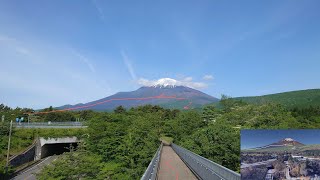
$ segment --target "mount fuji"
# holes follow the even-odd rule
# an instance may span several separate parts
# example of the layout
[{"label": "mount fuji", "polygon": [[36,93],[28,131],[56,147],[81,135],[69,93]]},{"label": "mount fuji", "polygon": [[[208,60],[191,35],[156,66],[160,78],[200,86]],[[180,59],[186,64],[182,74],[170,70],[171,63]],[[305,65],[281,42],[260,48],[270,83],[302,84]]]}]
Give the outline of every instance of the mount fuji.
[{"label": "mount fuji", "polygon": [[176,82],[164,80],[164,82],[160,82],[141,87],[135,91],[127,92],[119,92],[113,95],[97,100],[91,102],[83,103],[72,105],[66,105],[56,108],[59,109],[68,109],[83,110],[106,111],[110,111],[121,105],[126,108],[136,107],[148,104],[154,105],[158,105],[162,107],[168,108],[183,109],[191,109],[201,107],[201,106],[219,101],[218,99],[195,89],[185,86],[180,85]]},{"label": "mount fuji", "polygon": [[290,148],[288,149],[298,147],[305,146],[305,145],[291,138],[286,138],[279,140],[279,141],[265,146],[253,148],[249,150],[260,150],[277,149],[277,148],[280,149],[286,148],[284,149]]}]

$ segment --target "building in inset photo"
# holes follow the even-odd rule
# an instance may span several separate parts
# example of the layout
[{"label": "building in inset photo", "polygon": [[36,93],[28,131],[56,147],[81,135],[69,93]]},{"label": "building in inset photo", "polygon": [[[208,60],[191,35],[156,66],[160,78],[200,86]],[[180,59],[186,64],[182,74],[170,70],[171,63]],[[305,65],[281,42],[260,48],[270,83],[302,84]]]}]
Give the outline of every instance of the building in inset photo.
[{"label": "building in inset photo", "polygon": [[315,130],[241,130],[241,179],[244,180],[314,180],[320,180],[320,129]]}]

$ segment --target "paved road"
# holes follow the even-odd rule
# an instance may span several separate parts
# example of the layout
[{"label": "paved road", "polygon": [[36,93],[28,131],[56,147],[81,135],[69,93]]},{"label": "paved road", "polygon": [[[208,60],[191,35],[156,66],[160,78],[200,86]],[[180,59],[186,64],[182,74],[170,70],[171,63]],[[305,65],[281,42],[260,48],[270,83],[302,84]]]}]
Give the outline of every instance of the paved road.
[{"label": "paved road", "polygon": [[289,168],[287,166],[286,169],[286,179],[289,180],[291,179],[289,172]]},{"label": "paved road", "polygon": [[290,171],[289,172],[290,165],[288,161],[284,161],[286,165],[285,173],[286,175],[286,179],[290,180],[291,178],[289,173]]},{"label": "paved road", "polygon": [[275,169],[269,169],[267,172],[265,179],[266,180],[273,180],[273,176],[275,172]]},{"label": "paved road", "polygon": [[161,154],[160,167],[158,173],[158,179],[161,180],[194,180],[198,179],[195,176],[180,158],[174,151],[170,146],[163,146],[163,148]]},{"label": "paved road", "polygon": [[17,176],[12,179],[13,180],[36,180],[36,178],[35,174],[40,172],[44,166],[45,166],[51,163],[51,162],[56,160],[59,156],[51,156],[44,159],[39,163],[38,163],[31,167],[27,169],[21,173]]}]

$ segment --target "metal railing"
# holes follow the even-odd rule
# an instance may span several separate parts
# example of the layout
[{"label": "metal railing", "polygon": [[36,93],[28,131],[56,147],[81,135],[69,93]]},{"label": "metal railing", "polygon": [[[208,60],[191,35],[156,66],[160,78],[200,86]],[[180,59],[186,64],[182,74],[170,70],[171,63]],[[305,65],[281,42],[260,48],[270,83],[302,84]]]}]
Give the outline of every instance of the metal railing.
[{"label": "metal railing", "polygon": [[141,180],[155,180],[157,177],[157,173],[159,168],[159,164],[161,155],[161,152],[163,144],[161,142],[161,144],[158,149],[153,158],[149,164],[149,165],[145,172],[141,178]]},{"label": "metal railing", "polygon": [[19,128],[24,128],[41,127],[85,127],[82,122],[22,122],[18,123],[13,123],[13,126]]},{"label": "metal railing", "polygon": [[171,145],[173,149],[176,153],[186,164],[198,177],[199,178],[205,180],[240,180],[241,178],[240,174],[233,171],[216,163],[212,162],[212,161],[205,158],[179,146],[172,143]]}]

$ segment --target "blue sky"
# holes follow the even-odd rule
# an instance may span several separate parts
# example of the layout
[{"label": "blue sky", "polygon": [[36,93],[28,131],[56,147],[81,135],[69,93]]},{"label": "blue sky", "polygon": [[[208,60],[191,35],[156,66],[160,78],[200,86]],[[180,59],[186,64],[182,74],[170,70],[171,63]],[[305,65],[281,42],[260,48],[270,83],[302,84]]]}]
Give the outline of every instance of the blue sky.
[{"label": "blue sky", "polygon": [[245,149],[259,147],[271,144],[279,141],[285,138],[291,138],[297,141],[306,145],[313,144],[320,144],[320,129],[308,130],[304,129],[306,130],[241,130],[241,149]]},{"label": "blue sky", "polygon": [[320,10],[320,1],[316,0],[301,1],[295,0],[245,1],[148,1],[110,1],[104,0],[36,1],[0,0],[0,98],[2,103],[12,106],[39,108],[92,101],[120,91],[132,91],[145,84],[151,83],[162,78],[171,78],[191,86],[216,97],[225,94],[236,97],[240,96],[259,95],[300,89],[319,88],[320,80]]}]

